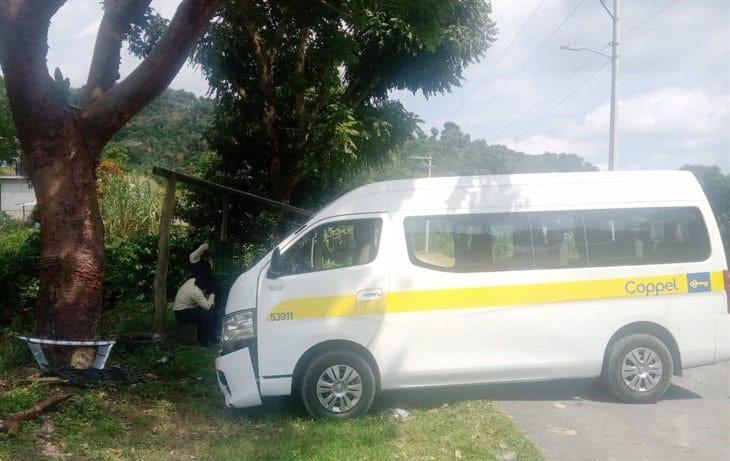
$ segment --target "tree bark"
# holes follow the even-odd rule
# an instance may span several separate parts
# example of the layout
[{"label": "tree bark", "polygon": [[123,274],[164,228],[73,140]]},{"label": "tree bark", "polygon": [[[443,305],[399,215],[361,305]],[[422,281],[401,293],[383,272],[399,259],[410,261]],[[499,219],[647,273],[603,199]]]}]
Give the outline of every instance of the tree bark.
[{"label": "tree bark", "polygon": [[[64,127],[61,132],[48,135],[38,135],[34,140],[39,149],[23,150],[23,160],[26,165],[35,188],[41,231],[40,287],[36,303],[36,326],[38,336],[51,338],[84,340],[95,337],[101,302],[101,293],[104,265],[104,230],[99,209],[96,185],[95,162],[85,144],[83,135],[74,116],[70,115],[59,122]],[[71,361],[80,365],[93,361],[94,350],[77,350]]]},{"label": "tree bark", "polygon": [[[48,33],[51,18],[65,0],[0,0],[0,63],[5,79],[7,94],[22,149],[22,161],[34,186],[41,229],[40,286],[35,308],[37,336],[46,338],[79,340],[95,338],[100,314],[104,265],[104,231],[99,208],[96,184],[96,165],[103,146],[122,126],[164,90],[183,64],[196,41],[223,0],[183,0],[165,34],[149,56],[121,83],[117,84],[121,35],[129,28],[129,21],[150,2],[143,0],[108,0],[92,62],[84,107],[72,110],[58,97],[46,65]],[[96,351],[91,348],[79,348],[68,352],[47,351],[52,365],[91,366]]]}]

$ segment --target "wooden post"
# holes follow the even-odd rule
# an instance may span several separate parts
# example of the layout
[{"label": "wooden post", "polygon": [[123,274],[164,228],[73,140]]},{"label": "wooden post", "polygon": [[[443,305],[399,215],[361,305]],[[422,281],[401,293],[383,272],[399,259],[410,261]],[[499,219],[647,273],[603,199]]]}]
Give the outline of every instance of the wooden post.
[{"label": "wooden post", "polygon": [[229,209],[229,200],[227,194],[222,194],[222,218],[221,227],[220,242],[226,242],[228,238],[228,231]]},{"label": "wooden post", "polygon": [[164,330],[165,319],[167,306],[167,277],[169,264],[170,248],[170,230],[173,214],[175,202],[175,197],[176,179],[174,175],[167,176],[167,182],[160,222],[158,246],[158,257],[154,282],[154,310],[153,331],[157,334],[162,334]]}]

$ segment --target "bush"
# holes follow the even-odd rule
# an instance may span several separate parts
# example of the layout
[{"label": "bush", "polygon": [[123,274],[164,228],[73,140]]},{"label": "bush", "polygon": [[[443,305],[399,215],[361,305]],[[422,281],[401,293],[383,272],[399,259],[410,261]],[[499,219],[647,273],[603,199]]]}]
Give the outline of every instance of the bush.
[{"label": "bush", "polygon": [[6,324],[16,315],[30,317],[34,301],[37,293],[40,249],[40,236],[38,231],[30,227],[18,225],[0,227],[0,289],[3,294],[0,298],[0,325]]},{"label": "bush", "polygon": [[[104,307],[112,307],[123,299],[144,300],[151,299],[153,294],[153,285],[157,261],[157,248],[158,240],[156,236],[139,235],[125,240],[117,240],[106,245],[106,272],[104,290]],[[167,281],[169,294],[174,294],[177,289],[189,276],[189,269],[188,256],[197,243],[190,238],[172,235],[170,243],[170,260]]]},{"label": "bush", "polygon": [[[30,325],[33,306],[37,295],[40,251],[40,236],[38,231],[29,226],[17,226],[9,228],[3,227],[0,233],[0,289],[4,295],[0,297],[0,327],[6,326],[15,319],[23,319],[22,323]],[[153,285],[157,259],[157,236],[133,236],[127,240],[117,240],[106,245],[106,268],[103,298],[104,309],[114,308],[121,299],[148,300],[153,297]],[[168,276],[168,293],[172,295],[189,275],[188,254],[199,242],[193,238],[171,235],[170,260]]]},{"label": "bush", "polygon": [[148,236],[157,234],[158,230],[164,192],[161,186],[149,177],[138,173],[125,174],[120,172],[111,172],[102,176],[103,180],[100,185],[100,205],[105,231],[105,237],[107,242],[127,239],[134,236],[141,235]]}]

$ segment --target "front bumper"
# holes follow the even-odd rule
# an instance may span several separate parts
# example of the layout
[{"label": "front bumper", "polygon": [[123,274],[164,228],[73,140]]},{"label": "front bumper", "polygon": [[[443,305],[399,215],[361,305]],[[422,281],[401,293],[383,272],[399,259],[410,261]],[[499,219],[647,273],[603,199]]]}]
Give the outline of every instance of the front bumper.
[{"label": "front bumper", "polygon": [[225,398],[226,406],[240,408],[254,406],[262,404],[249,348],[245,348],[217,357],[215,362],[219,387]]}]

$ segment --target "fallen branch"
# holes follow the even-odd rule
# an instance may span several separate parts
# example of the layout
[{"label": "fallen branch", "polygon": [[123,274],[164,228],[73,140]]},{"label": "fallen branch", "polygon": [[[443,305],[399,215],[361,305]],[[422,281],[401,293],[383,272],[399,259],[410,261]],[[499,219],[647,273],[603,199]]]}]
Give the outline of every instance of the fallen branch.
[{"label": "fallen branch", "polygon": [[31,408],[27,410],[11,414],[4,419],[0,421],[0,430],[12,435],[18,434],[20,423],[23,421],[34,419],[50,409],[66,400],[70,397],[70,394],[60,394],[38,403]]},{"label": "fallen branch", "polygon": [[68,384],[68,380],[64,378],[55,376],[43,376],[20,380],[18,383],[20,385],[61,385]]}]

